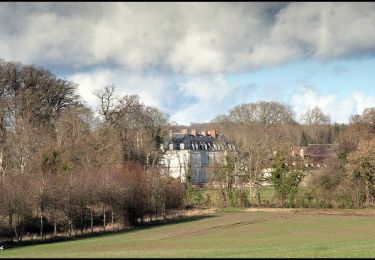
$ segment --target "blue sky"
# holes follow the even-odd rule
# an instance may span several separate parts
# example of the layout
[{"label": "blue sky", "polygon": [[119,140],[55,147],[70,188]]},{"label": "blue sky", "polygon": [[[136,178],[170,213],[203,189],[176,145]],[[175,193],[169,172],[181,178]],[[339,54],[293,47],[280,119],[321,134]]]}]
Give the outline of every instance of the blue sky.
[{"label": "blue sky", "polygon": [[110,84],[115,84],[117,95],[138,94],[145,104],[156,106],[169,115],[171,120],[181,124],[210,121],[218,114],[225,114],[236,105],[263,100],[279,101],[292,106],[298,121],[308,109],[318,106],[331,117],[332,122],[346,123],[351,114],[362,113],[363,109],[375,105],[375,57],[375,3],[270,3],[116,3],[48,3],[0,3],[0,23],[4,25],[0,29],[0,59],[38,65],[50,70],[58,76],[76,82],[81,96],[93,109],[97,104],[92,91]]},{"label": "blue sky", "polygon": [[[261,86],[273,85],[280,87],[280,93],[277,93],[277,96],[281,95],[281,100],[288,103],[288,98],[292,95],[295,89],[302,85],[313,86],[315,90],[324,95],[328,95],[333,94],[338,95],[341,99],[356,91],[359,91],[367,95],[375,95],[375,77],[373,77],[375,70],[375,57],[362,58],[343,60],[332,60],[323,62],[311,59],[305,60],[301,60],[264,69],[260,69],[249,73],[234,74],[228,75],[228,80],[234,85],[240,86],[252,83]],[[259,91],[258,95],[268,96],[266,92]],[[273,100],[275,93],[270,95]]]}]

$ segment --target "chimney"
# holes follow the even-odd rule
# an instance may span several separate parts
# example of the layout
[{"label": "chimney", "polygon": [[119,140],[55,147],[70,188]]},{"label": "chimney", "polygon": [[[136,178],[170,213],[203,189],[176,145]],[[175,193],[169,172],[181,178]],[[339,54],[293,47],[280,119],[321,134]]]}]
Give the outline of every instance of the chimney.
[{"label": "chimney", "polygon": [[208,131],[208,134],[213,137],[216,138],[217,136],[216,130],[215,129],[213,130]]},{"label": "chimney", "polygon": [[182,129],[181,130],[181,134],[186,135],[188,134],[188,129],[186,128]]},{"label": "chimney", "polygon": [[204,136],[208,135],[207,134],[207,131],[203,130],[202,132],[201,130],[201,135]]},{"label": "chimney", "polygon": [[169,137],[172,138],[173,136],[173,132],[170,128],[169,133]]},{"label": "chimney", "polygon": [[196,129],[192,128],[194,129],[191,129],[191,135],[196,136],[197,132],[196,133]]}]

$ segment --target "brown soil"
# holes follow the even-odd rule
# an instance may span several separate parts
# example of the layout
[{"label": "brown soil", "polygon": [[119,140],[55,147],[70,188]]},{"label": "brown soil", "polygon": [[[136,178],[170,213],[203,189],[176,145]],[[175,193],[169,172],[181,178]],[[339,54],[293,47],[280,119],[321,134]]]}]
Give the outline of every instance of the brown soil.
[{"label": "brown soil", "polygon": [[250,209],[246,209],[246,211],[251,212],[265,212],[286,213],[295,213],[312,214],[317,215],[315,214],[328,215],[333,215],[354,216],[375,216],[375,209],[314,209],[292,208],[248,208]]}]

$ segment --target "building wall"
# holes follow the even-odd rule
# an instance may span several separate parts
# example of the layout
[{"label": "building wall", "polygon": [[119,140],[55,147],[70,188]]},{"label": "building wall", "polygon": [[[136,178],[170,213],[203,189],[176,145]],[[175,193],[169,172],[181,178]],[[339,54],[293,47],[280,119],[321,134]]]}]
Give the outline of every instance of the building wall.
[{"label": "building wall", "polygon": [[186,180],[186,174],[189,166],[191,171],[192,183],[206,183],[209,181],[209,177],[215,161],[217,163],[221,163],[224,161],[226,152],[224,151],[218,151],[196,150],[167,150],[163,156],[162,163],[165,169],[169,175],[175,178],[180,177],[183,182],[187,181]]},{"label": "building wall", "polygon": [[162,164],[164,167],[168,175],[172,176],[172,177],[176,178],[180,177],[183,182],[185,182],[186,171],[190,160],[190,155],[189,150],[167,150],[164,155],[162,159]]}]

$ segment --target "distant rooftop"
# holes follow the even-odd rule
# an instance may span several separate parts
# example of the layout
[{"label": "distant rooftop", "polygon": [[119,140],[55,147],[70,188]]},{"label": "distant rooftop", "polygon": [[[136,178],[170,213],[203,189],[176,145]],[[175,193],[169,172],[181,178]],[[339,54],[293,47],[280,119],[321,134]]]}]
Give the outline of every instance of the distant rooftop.
[{"label": "distant rooftop", "polygon": [[338,146],[337,144],[309,144],[305,151],[305,155],[312,157],[324,157],[331,156],[334,154],[335,150]]},{"label": "distant rooftop", "polygon": [[194,150],[235,150],[235,146],[229,139],[225,137],[215,129],[211,130],[204,130],[199,132],[193,128],[189,134],[188,129],[183,129],[177,133],[173,133],[170,129],[169,135],[164,137],[164,149],[171,149],[172,145],[174,150],[185,150],[189,149]]}]

